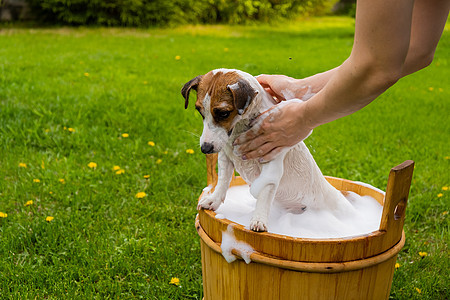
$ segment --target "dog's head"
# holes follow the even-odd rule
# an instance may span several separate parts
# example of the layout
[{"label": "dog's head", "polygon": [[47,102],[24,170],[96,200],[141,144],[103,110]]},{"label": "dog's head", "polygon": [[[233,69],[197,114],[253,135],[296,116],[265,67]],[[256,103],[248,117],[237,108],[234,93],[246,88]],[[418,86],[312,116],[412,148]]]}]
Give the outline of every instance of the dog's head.
[{"label": "dog's head", "polygon": [[204,129],[200,139],[201,151],[206,154],[215,153],[220,151],[227,141],[233,130],[236,123],[240,120],[255,97],[259,93],[252,86],[251,81],[255,79],[251,75],[241,71],[224,69],[218,69],[196,77],[185,84],[181,91],[182,94],[185,99],[185,108],[188,108],[189,98],[189,94],[192,88],[197,91],[197,99],[195,106],[203,118]]}]

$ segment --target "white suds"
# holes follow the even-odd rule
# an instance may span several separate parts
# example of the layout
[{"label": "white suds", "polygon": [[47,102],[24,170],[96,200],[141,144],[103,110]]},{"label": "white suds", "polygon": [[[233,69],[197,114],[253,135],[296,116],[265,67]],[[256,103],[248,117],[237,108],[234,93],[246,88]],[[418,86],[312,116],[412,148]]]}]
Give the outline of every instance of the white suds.
[{"label": "white suds", "polygon": [[[272,233],[301,238],[315,238],[319,239],[352,237],[370,233],[379,229],[382,211],[382,206],[373,198],[369,196],[360,196],[350,191],[346,197],[355,209],[353,213],[347,214],[345,218],[336,216],[331,209],[326,208],[313,210],[307,208],[302,214],[295,214],[284,209],[273,203],[271,208],[268,225],[268,231]],[[224,218],[242,225],[248,229],[256,204],[256,199],[250,194],[248,185],[229,187],[224,203],[223,203],[216,212],[219,218]]]},{"label": "white suds", "polygon": [[244,260],[248,265],[251,261],[250,256],[254,251],[253,248],[249,245],[241,241],[237,241],[234,235],[233,230],[232,224],[227,226],[227,231],[222,232],[222,240],[221,247],[223,256],[228,263],[230,263],[236,260],[236,256],[231,253],[233,249],[237,250],[239,254]]},{"label": "white suds", "polygon": [[311,93],[312,89],[311,86],[308,86],[308,90],[306,92],[302,97],[301,100],[306,101],[308,100],[316,94],[312,92]]},{"label": "white suds", "polygon": [[233,90],[240,88],[239,87],[239,86],[238,82],[235,83],[227,86],[227,87]]},{"label": "white suds", "polygon": [[285,100],[288,100],[296,98],[294,93],[290,90],[289,89],[285,89],[281,91],[281,93]]}]

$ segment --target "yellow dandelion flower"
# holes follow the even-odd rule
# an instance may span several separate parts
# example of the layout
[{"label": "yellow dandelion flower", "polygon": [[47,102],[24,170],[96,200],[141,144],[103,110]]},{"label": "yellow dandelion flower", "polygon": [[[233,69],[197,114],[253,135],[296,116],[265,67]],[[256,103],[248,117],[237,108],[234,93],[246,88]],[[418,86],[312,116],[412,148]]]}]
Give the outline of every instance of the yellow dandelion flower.
[{"label": "yellow dandelion flower", "polygon": [[441,193],[437,194],[437,197],[442,197],[443,195],[444,194]]},{"label": "yellow dandelion flower", "polygon": [[44,130],[46,133],[50,132],[50,129],[46,129]]},{"label": "yellow dandelion flower", "polygon": [[138,197],[139,199],[142,198],[146,197],[148,195],[144,192],[140,192],[135,195],[137,199]]},{"label": "yellow dandelion flower", "polygon": [[59,178],[59,182],[62,184],[65,184],[65,179],[61,178],[60,180]]},{"label": "yellow dandelion flower", "polygon": [[168,153],[167,149],[166,151],[163,152],[163,154],[167,155]]},{"label": "yellow dandelion flower", "polygon": [[113,170],[116,171],[121,169],[120,166],[115,165],[114,167],[113,165]]},{"label": "yellow dandelion flower", "polygon": [[224,48],[224,52],[228,52],[230,50],[228,48]]},{"label": "yellow dandelion flower", "polygon": [[93,162],[90,162],[88,165],[89,168],[96,168],[97,167],[97,163]]},{"label": "yellow dandelion flower", "polygon": [[73,133],[74,131],[75,133],[75,129],[69,127],[68,130],[68,131]]},{"label": "yellow dandelion flower", "polygon": [[67,127],[65,126],[64,125],[63,130],[67,130]]},{"label": "yellow dandelion flower", "polygon": [[127,133],[123,133],[122,136],[124,138],[128,138],[129,136],[129,134]]},{"label": "yellow dandelion flower", "polygon": [[25,206],[29,206],[33,205],[34,202],[32,201],[34,200],[30,200],[28,201],[23,205]]},{"label": "yellow dandelion flower", "polygon": [[181,58],[181,56],[177,55],[176,57],[175,55],[175,60],[180,60]]},{"label": "yellow dandelion flower", "polygon": [[399,267],[402,266],[398,263],[395,264],[395,269],[401,268]]},{"label": "yellow dandelion flower", "polygon": [[0,218],[7,218],[8,215],[6,213],[0,212]]},{"label": "yellow dandelion flower", "polygon": [[145,175],[143,176],[145,179],[149,179],[150,177],[150,175]]},{"label": "yellow dandelion flower", "polygon": [[179,279],[174,277],[175,278],[173,278],[170,280],[170,284],[178,286],[180,284],[180,280]]},{"label": "yellow dandelion flower", "polygon": [[450,156],[443,157],[447,160],[449,160],[450,158]]},{"label": "yellow dandelion flower", "polygon": [[434,87],[429,87],[428,89],[429,91],[433,91],[434,89]]},{"label": "yellow dandelion flower", "polygon": [[40,180],[38,179],[33,179],[33,182],[36,183],[40,183]]},{"label": "yellow dandelion flower", "polygon": [[444,215],[444,216],[448,214],[449,212],[448,211],[444,211],[443,213],[442,211],[442,215]]},{"label": "yellow dandelion flower", "polygon": [[84,75],[85,77],[89,77],[91,75],[87,72],[85,72]]},{"label": "yellow dandelion flower", "polygon": [[428,253],[426,252],[419,252],[419,256],[423,257],[421,258],[428,256]]},{"label": "yellow dandelion flower", "polygon": [[143,81],[144,86],[145,85],[149,83],[147,81]]},{"label": "yellow dandelion flower", "polygon": [[156,164],[158,164],[162,163],[162,160],[161,159],[157,159],[156,162]]},{"label": "yellow dandelion flower", "polygon": [[149,146],[154,147],[155,145],[156,144],[152,141],[149,141],[148,144]]},{"label": "yellow dandelion flower", "polygon": [[50,221],[54,220],[54,217],[50,216],[47,216],[45,220],[48,222],[52,222]]},{"label": "yellow dandelion flower", "polygon": [[125,173],[125,170],[124,169],[120,169],[116,171],[115,174],[119,175]]},{"label": "yellow dandelion flower", "polygon": [[53,193],[54,192],[50,191],[49,194],[52,195]]},{"label": "yellow dandelion flower", "polygon": [[23,163],[19,163],[19,165],[18,166],[22,168],[27,168],[27,164]]},{"label": "yellow dandelion flower", "polygon": [[43,159],[41,162],[41,168],[44,169],[45,169],[45,163]]},{"label": "yellow dandelion flower", "polygon": [[187,148],[186,153],[191,154],[195,153],[194,152],[194,150],[192,149],[188,149]]},{"label": "yellow dandelion flower", "polygon": [[420,294],[421,293],[421,289],[417,288],[414,289]]},{"label": "yellow dandelion flower", "polygon": [[449,189],[449,187],[447,186],[445,186],[443,187],[442,188],[443,191],[448,191]]}]

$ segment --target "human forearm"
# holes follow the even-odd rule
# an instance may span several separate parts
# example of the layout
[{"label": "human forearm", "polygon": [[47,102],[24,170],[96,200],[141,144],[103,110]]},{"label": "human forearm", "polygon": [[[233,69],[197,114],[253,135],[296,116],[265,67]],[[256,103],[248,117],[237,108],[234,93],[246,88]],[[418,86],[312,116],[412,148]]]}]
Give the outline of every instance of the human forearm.
[{"label": "human forearm", "polygon": [[334,69],[333,74],[322,90],[305,103],[304,114],[308,121],[309,127],[314,128],[318,126],[348,115],[358,110],[367,105],[398,80],[398,72],[386,69],[373,67],[370,63],[366,63],[358,64],[350,59],[343,63],[340,67]]},{"label": "human forearm", "polygon": [[295,98],[306,100],[305,97],[309,99],[311,97],[307,94],[316,94],[322,90],[323,88],[333,76],[336,72],[337,68],[335,68],[330,70],[320,73],[304,78],[295,80],[291,83],[290,88],[292,91]]},{"label": "human forearm", "polygon": [[[355,35],[354,44],[349,58],[338,68],[303,79],[295,79],[281,75],[264,75],[258,77],[258,81],[271,95],[279,100],[303,97],[308,92],[317,93],[306,102],[286,101],[261,116],[251,129],[236,139],[235,144],[246,159],[258,158],[262,161],[270,160],[286,147],[292,146],[306,138],[313,128],[353,113],[370,103],[400,78],[425,66],[430,63],[448,14],[450,3],[446,0],[398,0],[394,1],[382,0],[376,1],[358,0],[356,8]],[[424,20],[429,24],[424,26]]]}]

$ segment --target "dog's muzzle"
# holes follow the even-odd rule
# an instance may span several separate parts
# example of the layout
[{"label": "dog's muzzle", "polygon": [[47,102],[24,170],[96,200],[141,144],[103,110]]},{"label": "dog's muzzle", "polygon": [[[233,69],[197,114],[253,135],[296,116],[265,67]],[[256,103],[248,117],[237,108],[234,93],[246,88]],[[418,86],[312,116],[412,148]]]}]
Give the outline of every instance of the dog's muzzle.
[{"label": "dog's muzzle", "polygon": [[209,143],[206,142],[201,145],[201,149],[202,153],[207,154],[215,153],[214,152],[214,145],[210,143]]}]

